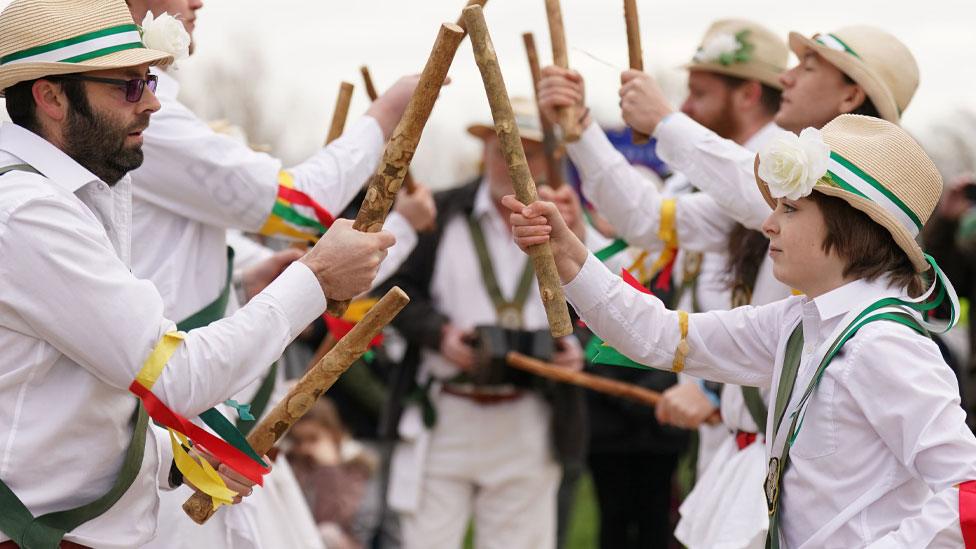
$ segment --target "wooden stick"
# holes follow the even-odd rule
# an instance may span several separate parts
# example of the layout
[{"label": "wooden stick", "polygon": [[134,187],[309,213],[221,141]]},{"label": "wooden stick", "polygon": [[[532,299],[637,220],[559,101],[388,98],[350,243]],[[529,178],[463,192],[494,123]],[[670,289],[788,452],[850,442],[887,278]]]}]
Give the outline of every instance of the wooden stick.
[{"label": "wooden stick", "polygon": [[[636,0],[624,0],[624,11],[627,37],[630,68],[641,71],[644,71],[639,25],[639,21],[636,3]],[[649,135],[632,129],[632,142],[635,144],[645,144],[649,142]]]},{"label": "wooden stick", "polygon": [[657,405],[661,398],[661,394],[643,387],[583,372],[574,371],[549,364],[516,352],[509,352],[506,356],[506,360],[509,366],[526,371],[538,376],[560,382],[574,385],[598,392],[631,400],[652,407]]},{"label": "wooden stick", "polygon": [[558,156],[558,143],[552,123],[542,114],[542,110],[539,104],[538,94],[541,78],[541,70],[534,38],[531,32],[522,34],[533,82],[534,94],[539,114],[543,138],[543,144],[546,158],[547,178],[547,184],[554,189],[561,187],[563,183],[562,165]]},{"label": "wooden stick", "polygon": [[376,100],[379,96],[374,84],[369,70],[367,66],[364,65],[360,67],[360,71],[362,76],[367,94],[371,102]]},{"label": "wooden stick", "polygon": [[[378,94],[372,79],[368,67],[364,65],[359,68],[362,75],[366,88],[367,94],[371,101],[375,101],[378,97]],[[409,170],[404,177],[402,184],[408,194],[413,194],[416,190],[416,184]]]},{"label": "wooden stick", "polygon": [[[404,178],[436,99],[444,82],[458,46],[466,33],[458,26],[445,22],[441,27],[431,53],[416,88],[386,146],[383,157],[376,171],[369,181],[365,197],[352,228],[367,232],[377,232],[381,229]],[[328,313],[341,318],[350,302],[329,301]]]},{"label": "wooden stick", "polygon": [[329,131],[325,142],[327,145],[342,135],[348,116],[354,85],[348,82],[341,82],[340,89],[337,98]]},{"label": "wooden stick", "polygon": [[[560,0],[545,0],[546,10],[552,45],[554,65],[564,68],[569,69],[567,47],[561,9]],[[582,132],[577,109],[573,107],[567,107],[559,110],[560,124],[563,131],[564,140],[568,142],[574,142],[578,140]]]},{"label": "wooden stick", "polygon": [[[260,456],[270,451],[287,430],[309,410],[323,392],[328,390],[343,373],[367,351],[368,345],[405,306],[410,298],[398,287],[394,287],[385,295],[345,337],[311,369],[306,373],[288,393],[254,428],[247,437],[247,441]],[[189,517],[199,524],[205,523],[214,513],[212,497],[197,491],[182,506]]]},{"label": "wooden stick", "polygon": [[[484,83],[491,109],[497,136],[505,158],[517,198],[526,205],[538,200],[537,190],[528,166],[508,94],[480,5],[464,9],[475,57]],[[550,245],[547,243],[531,247],[528,251],[533,263],[541,295],[553,337],[569,336],[573,330],[561,284],[556,269]]]},{"label": "wooden stick", "polygon": [[[468,0],[465,5],[465,9],[472,6],[477,6],[484,7],[488,0]],[[455,24],[462,28],[466,33],[468,32],[467,27],[467,22],[465,21],[465,17],[462,9],[462,13],[459,17]]]}]

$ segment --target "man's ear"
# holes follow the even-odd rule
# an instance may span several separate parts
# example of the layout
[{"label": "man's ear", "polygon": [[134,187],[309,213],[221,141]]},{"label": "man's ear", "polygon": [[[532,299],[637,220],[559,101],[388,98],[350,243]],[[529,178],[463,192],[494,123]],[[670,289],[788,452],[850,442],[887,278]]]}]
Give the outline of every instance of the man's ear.
[{"label": "man's ear", "polygon": [[67,98],[62,88],[58,83],[45,79],[39,79],[32,85],[32,93],[36,106],[36,110],[39,121],[47,119],[61,123],[67,116],[69,106]]},{"label": "man's ear", "polygon": [[849,84],[839,107],[839,112],[844,113],[850,113],[858,109],[868,99],[862,87],[856,84]]}]

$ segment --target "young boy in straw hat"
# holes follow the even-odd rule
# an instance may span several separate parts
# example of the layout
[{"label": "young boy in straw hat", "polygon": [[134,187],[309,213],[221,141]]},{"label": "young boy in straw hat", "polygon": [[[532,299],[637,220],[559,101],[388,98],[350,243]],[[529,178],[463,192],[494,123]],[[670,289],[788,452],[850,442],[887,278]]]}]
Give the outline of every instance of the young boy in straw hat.
[{"label": "young boy in straw hat", "polygon": [[[700,264],[697,278],[689,268],[678,268],[683,284],[694,284],[682,302],[671,305],[695,312],[726,309],[750,303],[764,304],[790,296],[790,289],[772,277],[772,264],[765,255],[768,242],[761,232],[747,230],[735,222],[708,194],[689,192],[695,183],[680,173],[670,178],[661,192],[612,148],[601,130],[591,123],[578,142],[568,144],[567,151],[584,176],[582,191],[629,244],[657,251],[672,245],[680,248],[677,266]],[[763,476],[762,444],[751,447],[765,418],[765,396],[756,390],[726,385],[716,406],[693,377],[684,375],[685,382],[668,389],[655,410],[658,419],[680,427],[699,430],[699,475],[704,482],[698,482],[682,510],[682,519],[675,533],[679,540],[692,547],[711,547],[718,538],[730,547],[747,546],[750,540],[764,541],[766,520],[762,492],[758,481],[750,492],[733,488],[748,483],[748,477]],[[729,19],[716,21],[708,29],[693,59],[684,66],[689,70],[688,93],[680,111],[704,127],[754,152],[780,132],[773,121],[780,105],[781,75],[786,69],[789,52],[786,42],[766,27],[747,20]],[[543,105],[553,119],[559,91],[572,88],[558,78],[547,78],[542,85]],[[724,504],[722,497],[737,498],[736,512],[707,518],[689,507]],[[667,192],[677,179],[689,190],[674,197]],[[720,407],[722,423],[716,426],[705,424],[705,420]],[[673,235],[673,241],[665,242],[660,235]],[[717,519],[730,516],[724,524]]]},{"label": "young boy in straw hat", "polygon": [[[551,241],[566,295],[589,326],[616,348],[638,362],[663,369],[682,370],[710,379],[770,388],[774,396],[767,418],[768,475],[765,486],[770,515],[770,542],[773,547],[943,547],[976,546],[971,479],[976,478],[976,440],[966,426],[954,376],[926,332],[948,330],[959,311],[955,293],[933,260],[925,256],[913,239],[937,203],[943,185],[939,173],[920,147],[900,128],[879,118],[843,115],[823,127],[776,139],[756,157],[755,178],[768,205],[776,207],[764,223],[776,278],[806,294],[763,306],[691,315],[666,309],[656,298],[637,292],[603,267],[570,232],[551,203],[538,202],[526,207],[510,196],[505,200],[520,248]],[[953,318],[948,327],[925,321],[922,314],[946,298],[952,304]],[[931,268],[932,286],[925,292],[920,275]]]},{"label": "young boy in straw hat", "polygon": [[[0,279],[0,426],[0,547],[42,547],[81,546],[124,548],[141,546],[155,535],[159,488],[167,489],[171,457],[146,433],[147,413],[184,431],[194,431],[175,415],[194,417],[259,378],[265,365],[276,360],[288,342],[325,309],[326,299],[349,299],[368,288],[393,238],[388,232],[371,235],[352,230],[350,222],[338,222],[318,244],[232,317],[185,335],[175,331],[156,288],[130,274],[131,182],[127,173],[142,164],[143,131],[160,106],[153,93],[156,83],[148,67],[173,60],[172,52],[148,49],[124,2],[117,0],[15,0],[0,13],[0,86],[12,123],[0,126]],[[263,471],[246,481],[235,469],[253,472],[261,458],[232,453],[212,441],[206,445],[237,460],[220,466],[225,478],[218,483],[211,470],[204,480],[228,501],[240,501]],[[139,406],[133,392],[149,405]]]}]

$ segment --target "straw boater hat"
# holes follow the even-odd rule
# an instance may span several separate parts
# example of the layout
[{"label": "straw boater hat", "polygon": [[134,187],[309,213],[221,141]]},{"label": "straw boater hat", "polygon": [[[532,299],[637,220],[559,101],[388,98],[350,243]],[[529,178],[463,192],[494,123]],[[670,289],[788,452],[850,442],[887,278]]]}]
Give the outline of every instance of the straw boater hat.
[{"label": "straw boater hat", "polygon": [[[511,103],[520,137],[524,139],[541,143],[543,139],[540,116],[534,101],[523,97],[512,97]],[[494,125],[474,124],[467,128],[468,133],[482,139],[495,135]]]},{"label": "straw boater hat", "polygon": [[809,51],[817,53],[844,73],[862,87],[877,109],[881,117],[893,123],[899,123],[901,115],[909,104],[919,84],[919,71],[915,59],[906,46],[893,36],[879,29],[868,26],[855,26],[844,28],[832,33],[823,33],[807,38],[795,32],[789,34],[789,46],[800,59]]},{"label": "straw boater hat", "polygon": [[14,0],[0,14],[0,98],[6,89],[18,83],[48,76],[130,67],[145,64],[153,65],[170,63],[174,58],[168,53],[146,48],[142,41],[139,28],[134,22],[124,0]]},{"label": "straw boater hat", "polygon": [[682,67],[691,70],[708,71],[750,80],[757,80],[776,89],[783,89],[778,77],[786,70],[789,54],[786,43],[770,30],[754,22],[738,19],[718,20],[709,27],[693,59]]},{"label": "straw boater hat", "polygon": [[[804,130],[799,137],[787,132],[775,139],[757,156],[755,166],[757,184],[766,201],[775,208],[774,194],[783,196],[782,190],[791,186],[764,181],[761,173],[772,180],[770,172],[782,174],[808,174],[808,183],[792,187],[800,197],[815,191],[842,199],[888,230],[897,244],[908,255],[918,273],[927,270],[929,266],[921,249],[915,239],[936,206],[943,188],[941,175],[923,149],[899,126],[879,118],[855,115],[841,115],[818,131],[811,128]],[[764,171],[761,167],[765,161],[772,167]],[[771,184],[777,188],[775,193],[770,188]]]}]

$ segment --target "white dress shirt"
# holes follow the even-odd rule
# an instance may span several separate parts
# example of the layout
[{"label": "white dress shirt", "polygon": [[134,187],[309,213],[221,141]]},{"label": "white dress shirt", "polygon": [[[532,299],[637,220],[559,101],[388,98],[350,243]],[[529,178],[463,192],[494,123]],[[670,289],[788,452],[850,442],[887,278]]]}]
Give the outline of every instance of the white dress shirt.
[{"label": "white dress shirt", "polygon": [[[179,85],[166,71],[152,70],[159,77],[157,96],[161,105],[144,134],[145,162],[133,174],[133,232],[136,245],[133,251],[133,272],[154,282],[163,297],[167,316],[182,321],[215,299],[223,288],[227,266],[225,250],[227,228],[256,232],[265,224],[277,197],[281,160],[253,150],[233,137],[216,133],[178,100]],[[377,166],[385,144],[377,120],[366,116],[351,124],[342,136],[304,162],[287,170],[292,176],[295,186],[336,216],[343,210],[362,188]],[[386,226],[399,239],[384,262],[383,274],[387,275],[407,257],[416,243],[416,234],[403,217],[393,213]]]},{"label": "white dress shirt", "polygon": [[[160,338],[176,327],[163,313],[164,304],[154,285],[130,274],[131,183],[127,176],[113,186],[107,185],[45,140],[13,124],[0,125],[0,165],[27,163],[44,175],[15,171],[3,176],[0,197],[0,341],[0,475],[35,516],[84,504],[104,494],[115,480],[132,432],[131,420],[137,400],[127,389]],[[176,412],[191,418],[235,393],[260,375],[302,329],[325,309],[325,300],[315,274],[298,262],[234,316],[189,334],[161,374],[152,391]],[[141,471],[134,484],[110,511],[70,532],[65,539],[94,547],[134,547],[148,540],[156,530],[157,479],[164,476],[155,439],[149,436]]]},{"label": "white dress shirt", "polygon": [[[791,463],[784,477],[781,507],[783,540],[788,548],[911,547],[962,547],[955,484],[976,478],[976,440],[966,425],[955,378],[934,342],[897,323],[881,321],[864,326],[834,359],[810,401],[802,428],[790,454]],[[797,296],[767,305],[691,315],[688,323],[686,371],[706,379],[770,388],[779,383],[787,338],[802,321],[805,343],[790,412],[816,370],[825,347],[832,343],[848,317],[880,298],[901,294],[883,283],[858,280],[814,299]],[[680,337],[678,314],[667,310],[655,297],[637,293],[590,256],[575,279],[565,286],[566,294],[588,326],[621,352],[644,365],[670,369]],[[767,440],[771,439],[773,406],[769,406]]]}]

